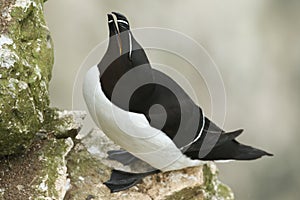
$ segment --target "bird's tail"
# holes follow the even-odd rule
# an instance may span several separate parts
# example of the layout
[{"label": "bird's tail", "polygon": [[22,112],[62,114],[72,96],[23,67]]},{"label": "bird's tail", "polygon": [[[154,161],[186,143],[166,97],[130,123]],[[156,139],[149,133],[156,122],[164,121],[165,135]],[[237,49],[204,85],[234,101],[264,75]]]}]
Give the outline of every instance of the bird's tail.
[{"label": "bird's tail", "polygon": [[219,139],[217,143],[213,149],[202,159],[205,160],[252,160],[257,159],[263,156],[273,156],[273,155],[265,151],[246,145],[240,143],[236,140],[234,139],[239,135],[240,135],[243,130],[238,130],[233,132],[222,134],[221,134]]},{"label": "bird's tail", "polygon": [[117,170],[113,169],[111,175],[110,180],[109,180],[104,183],[111,191],[112,192],[116,192],[120,191],[125,190],[137,184],[145,177],[149,175],[158,173],[160,172],[159,170],[155,170],[143,173],[134,173]]}]

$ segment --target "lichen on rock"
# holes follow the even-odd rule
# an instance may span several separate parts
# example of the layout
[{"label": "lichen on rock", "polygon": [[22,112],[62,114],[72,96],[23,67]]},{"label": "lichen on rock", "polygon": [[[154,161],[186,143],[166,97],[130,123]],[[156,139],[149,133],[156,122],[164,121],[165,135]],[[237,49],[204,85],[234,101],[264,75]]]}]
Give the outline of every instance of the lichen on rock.
[{"label": "lichen on rock", "polygon": [[45,144],[40,152],[39,159],[43,167],[41,171],[39,171],[38,176],[33,187],[36,192],[33,192],[31,199],[63,199],[65,195],[68,188],[69,182],[67,175],[66,159],[65,158],[73,146],[73,142],[71,138],[63,139],[57,139],[53,138],[48,140],[46,146]]},{"label": "lichen on rock", "polygon": [[220,182],[217,175],[218,175],[218,170],[214,164],[213,166],[210,162],[210,164],[204,165],[203,168],[204,179],[205,181],[203,187],[202,186],[204,196],[206,199],[219,200],[233,200],[234,198],[234,196],[230,188],[226,185]]},{"label": "lichen on rock", "polygon": [[75,131],[78,132],[82,124],[81,123],[84,116],[84,112],[71,112],[61,111],[59,116],[62,122],[68,122],[63,128],[63,123],[60,126],[60,131],[64,132],[64,138],[56,138],[55,127],[52,132],[40,132],[35,139],[32,145],[22,155],[18,156],[14,155],[0,158],[0,200],[5,199],[35,199],[42,200],[55,199],[60,200],[64,199],[66,192],[70,186],[70,180],[68,177],[67,164],[67,160],[66,158],[74,144],[72,137],[73,137]]},{"label": "lichen on rock", "polygon": [[46,122],[46,113],[52,111],[49,107],[49,102],[48,87],[51,76],[51,72],[53,64],[53,47],[51,38],[43,16],[43,0],[16,0],[14,1],[6,1],[1,5],[0,22],[2,23],[1,27],[0,46],[0,112],[1,116],[0,121],[0,156],[16,153],[20,153],[30,145],[35,134]]},{"label": "lichen on rock", "polygon": [[109,189],[102,183],[109,179],[110,173],[112,166],[120,168],[122,165],[117,165],[116,161],[108,160],[106,152],[113,149],[118,149],[119,147],[109,140],[101,130],[93,130],[82,139],[81,143],[78,143],[68,156],[68,170],[71,181],[71,187],[66,196],[65,200],[82,199],[86,199],[90,196],[95,200],[112,200],[110,199],[120,200],[146,199],[161,200],[234,200],[232,191],[218,180],[216,167],[214,163],[209,162],[205,165],[197,167],[193,167],[175,171],[161,173],[144,178],[141,183],[127,190],[115,193],[110,193]]}]

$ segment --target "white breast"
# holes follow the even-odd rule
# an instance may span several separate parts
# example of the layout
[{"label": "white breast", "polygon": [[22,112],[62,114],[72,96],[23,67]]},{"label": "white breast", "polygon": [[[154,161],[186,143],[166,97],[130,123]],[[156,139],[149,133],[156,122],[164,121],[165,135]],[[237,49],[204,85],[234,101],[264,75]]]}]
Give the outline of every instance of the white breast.
[{"label": "white breast", "polygon": [[90,114],[95,122],[111,140],[137,157],[151,165],[153,167],[165,171],[174,170],[202,164],[202,162],[198,160],[192,160],[183,154],[175,145],[172,140],[161,131],[150,126],[150,125],[144,115],[126,111],[112,104],[106,97],[101,88],[99,81],[99,72],[97,66],[93,66],[87,73],[84,81],[83,90],[83,94]]}]

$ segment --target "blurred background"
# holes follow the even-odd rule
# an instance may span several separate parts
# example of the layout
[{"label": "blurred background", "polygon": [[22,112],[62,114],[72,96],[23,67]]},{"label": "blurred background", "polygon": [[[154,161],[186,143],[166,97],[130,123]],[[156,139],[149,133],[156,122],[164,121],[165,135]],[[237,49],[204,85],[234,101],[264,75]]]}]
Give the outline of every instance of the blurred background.
[{"label": "blurred background", "polygon": [[[77,71],[89,52],[98,44],[108,38],[106,14],[112,11],[118,11],[126,15],[129,19],[133,28],[150,27],[159,27],[172,29],[183,33],[191,37],[206,49],[217,65],[222,76],[227,95],[226,114],[224,129],[231,130],[244,127],[245,131],[238,140],[266,150],[275,154],[275,157],[246,162],[235,162],[218,164],[220,171],[220,179],[232,188],[237,200],[266,200],[299,199],[300,193],[300,165],[299,152],[300,136],[299,132],[300,96],[300,1],[266,0],[267,1],[253,0],[238,1],[230,0],[225,2],[214,0],[201,1],[197,0],[183,1],[179,0],[167,1],[154,1],[138,0],[116,1],[94,0],[85,1],[73,0],[49,0],[45,5],[46,18],[54,41],[55,49],[55,63],[50,88],[52,105],[64,109],[72,109],[72,91]],[[210,113],[210,107],[204,98],[202,107],[206,113]],[[155,53],[149,53],[150,61],[155,60]]]}]

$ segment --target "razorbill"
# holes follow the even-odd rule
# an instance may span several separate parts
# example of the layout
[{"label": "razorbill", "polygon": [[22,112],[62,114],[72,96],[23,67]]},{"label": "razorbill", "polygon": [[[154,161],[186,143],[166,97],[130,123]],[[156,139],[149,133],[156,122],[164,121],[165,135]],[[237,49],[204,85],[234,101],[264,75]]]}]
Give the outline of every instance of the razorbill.
[{"label": "razorbill", "polygon": [[108,151],[109,158],[117,160],[125,165],[136,160],[141,160],[152,166],[153,170],[142,173],[131,173],[113,169],[110,179],[105,184],[111,191],[115,192],[129,188],[136,184],[144,177],[151,174],[201,165],[209,160],[215,161],[220,160],[250,160],[259,158],[265,155],[273,155],[264,151],[237,142],[235,138],[242,133],[242,129],[230,132],[226,132],[205,117],[202,110],[177,83],[164,73],[152,68],[144,50],[134,37],[130,29],[129,23],[125,16],[115,12],[108,14],[109,42],[107,50],[98,65],[92,67],[86,74],[83,87],[83,95],[90,114],[95,122],[112,141],[119,145],[123,150]]}]

